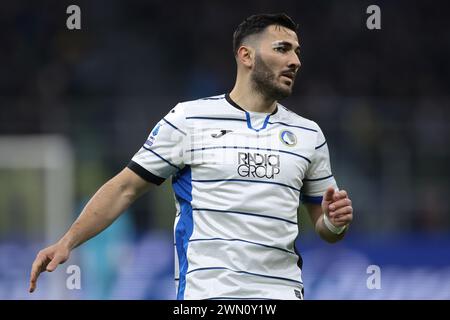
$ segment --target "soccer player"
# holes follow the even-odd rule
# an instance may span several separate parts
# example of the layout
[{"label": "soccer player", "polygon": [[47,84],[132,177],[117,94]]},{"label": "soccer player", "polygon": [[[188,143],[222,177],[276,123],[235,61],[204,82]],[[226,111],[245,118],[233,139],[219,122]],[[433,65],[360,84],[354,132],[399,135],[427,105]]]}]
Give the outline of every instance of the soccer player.
[{"label": "soccer player", "polygon": [[66,261],[73,249],[108,227],[120,214],[152,185],[158,185],[171,176],[177,211],[174,230],[176,263],[175,276],[178,299],[303,299],[302,260],[295,247],[298,230],[297,211],[301,200],[305,204],[317,232],[326,241],[332,243],[342,239],[352,219],[353,210],[347,192],[338,188],[331,170],[328,148],[324,135],[317,124],[294,113],[278,102],[291,94],[295,78],[300,66],[300,50],[296,24],[286,14],[259,14],[247,18],[237,27],[233,38],[234,52],[237,65],[237,77],[233,90],[225,94],[177,104],[152,130],[147,140],[126,168],[100,188],[68,231],[57,243],[39,252],[32,266],[29,292],[35,291],[38,275],[44,271],[53,271],[60,264]]}]

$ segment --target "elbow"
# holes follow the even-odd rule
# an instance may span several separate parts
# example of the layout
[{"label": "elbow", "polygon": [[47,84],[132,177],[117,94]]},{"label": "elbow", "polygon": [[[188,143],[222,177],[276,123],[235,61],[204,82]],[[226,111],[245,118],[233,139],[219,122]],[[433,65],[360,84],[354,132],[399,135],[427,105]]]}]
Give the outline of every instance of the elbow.
[{"label": "elbow", "polygon": [[137,198],[138,194],[137,190],[135,190],[130,183],[128,183],[125,181],[114,181],[114,179],[108,182],[110,188],[114,190],[115,188],[115,194],[119,197],[123,199],[127,202],[130,203],[134,201]]},{"label": "elbow", "polygon": [[131,186],[124,185],[120,185],[119,188],[121,197],[123,197],[127,202],[131,203],[138,197],[138,193],[135,189],[130,187]]}]

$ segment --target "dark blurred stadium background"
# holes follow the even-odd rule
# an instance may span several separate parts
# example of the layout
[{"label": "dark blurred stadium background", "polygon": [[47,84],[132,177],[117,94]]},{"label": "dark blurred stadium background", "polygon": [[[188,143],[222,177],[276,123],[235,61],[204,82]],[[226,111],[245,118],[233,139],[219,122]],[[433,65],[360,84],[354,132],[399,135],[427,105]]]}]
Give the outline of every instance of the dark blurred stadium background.
[{"label": "dark blurred stadium background", "polygon": [[[293,96],[282,102],[293,111],[319,122],[329,142],[333,169],[339,185],[349,191],[354,204],[355,220],[345,241],[332,246],[320,241],[301,211],[301,233],[297,244],[304,257],[304,277],[307,299],[450,299],[450,207],[449,203],[450,37],[449,4],[442,1],[279,1],[269,0],[239,1],[189,1],[169,3],[165,1],[19,1],[0,3],[0,299],[174,299],[172,228],[175,210],[169,182],[145,195],[107,231],[74,251],[71,259],[54,274],[44,274],[34,295],[27,294],[29,268],[37,251],[61,237],[89,198],[105,181],[122,169],[140,147],[155,124],[176,102],[229,92],[234,82],[235,70],[231,41],[234,28],[248,15],[261,12],[286,12],[298,22],[303,64]],[[382,30],[371,31],[366,28],[366,9],[371,3],[381,6]],[[66,9],[71,3],[81,6],[81,30],[66,30]],[[81,290],[66,289],[66,267],[74,264],[81,267]],[[366,285],[368,265],[378,265],[381,270],[382,289],[369,290]]]}]

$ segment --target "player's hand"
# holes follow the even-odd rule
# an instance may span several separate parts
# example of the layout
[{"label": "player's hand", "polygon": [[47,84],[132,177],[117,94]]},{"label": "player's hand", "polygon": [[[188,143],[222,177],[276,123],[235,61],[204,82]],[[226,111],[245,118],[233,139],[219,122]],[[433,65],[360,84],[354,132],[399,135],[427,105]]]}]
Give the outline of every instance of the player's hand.
[{"label": "player's hand", "polygon": [[29,292],[32,293],[36,288],[36,283],[39,276],[42,272],[46,271],[51,272],[55,270],[59,264],[64,263],[69,258],[70,254],[70,250],[65,246],[59,243],[57,243],[40,251],[37,255],[32,265],[32,268],[30,276],[30,283]]},{"label": "player's hand", "polygon": [[344,190],[336,191],[330,186],[325,193],[323,199],[322,204],[322,208],[323,212],[327,215],[330,221],[334,226],[339,227],[346,225],[352,222],[353,216],[353,212],[352,201],[348,197],[348,193]]}]

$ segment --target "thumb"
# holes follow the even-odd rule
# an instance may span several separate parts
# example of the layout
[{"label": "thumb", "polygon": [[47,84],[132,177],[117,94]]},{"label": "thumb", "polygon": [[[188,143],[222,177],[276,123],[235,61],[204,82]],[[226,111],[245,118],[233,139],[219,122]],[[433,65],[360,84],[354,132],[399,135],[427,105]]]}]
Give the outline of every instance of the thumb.
[{"label": "thumb", "polygon": [[46,271],[50,272],[54,271],[57,267],[62,261],[63,259],[59,256],[55,256],[47,266],[46,269]]},{"label": "thumb", "polygon": [[324,195],[323,200],[326,201],[330,202],[333,201],[333,195],[335,191],[334,188],[330,187],[328,187]]}]

